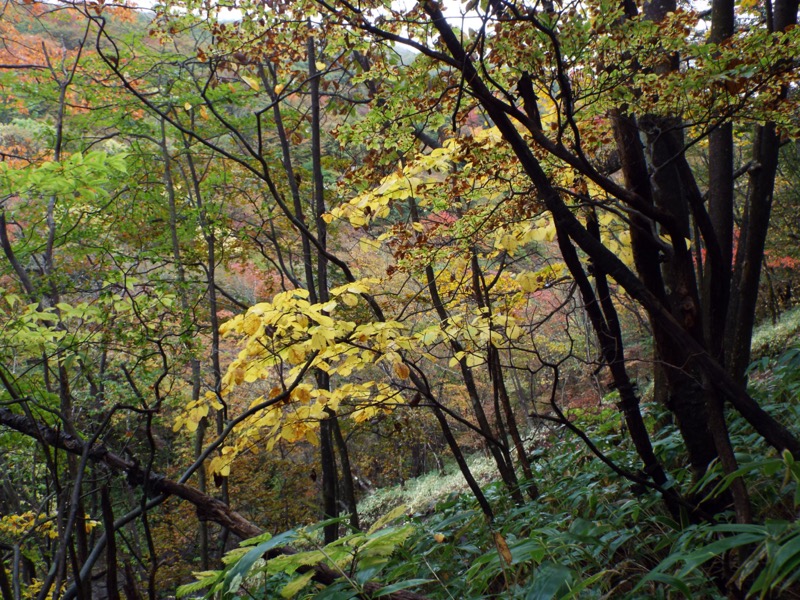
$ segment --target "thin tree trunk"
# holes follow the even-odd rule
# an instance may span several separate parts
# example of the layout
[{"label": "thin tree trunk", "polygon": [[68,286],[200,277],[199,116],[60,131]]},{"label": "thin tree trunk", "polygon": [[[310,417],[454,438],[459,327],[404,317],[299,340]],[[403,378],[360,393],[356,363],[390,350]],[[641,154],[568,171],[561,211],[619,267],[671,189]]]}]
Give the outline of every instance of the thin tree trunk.
[{"label": "thin tree trunk", "polygon": [[[172,257],[175,265],[177,280],[177,290],[183,317],[183,328],[188,331],[192,328],[191,305],[188,295],[187,284],[178,231],[178,217],[171,157],[169,152],[166,131],[166,123],[163,118],[160,123],[161,127],[160,147],[164,169],[163,179],[167,195]],[[191,400],[194,404],[199,400],[201,388],[201,365],[196,353],[194,337],[187,341],[191,372]],[[208,538],[209,534],[207,524],[202,521],[199,525],[200,557],[203,570],[209,569]],[[195,432],[194,446],[195,460],[202,452],[207,425],[207,418],[202,418]],[[205,469],[198,469],[198,488],[205,493],[207,484]]]},{"label": "thin tree trunk", "polygon": [[[307,47],[311,112],[311,145],[313,184],[313,210],[318,244],[316,277],[317,283],[317,299],[321,304],[329,300],[328,262],[325,252],[327,248],[327,225],[322,217],[325,211],[324,186],[324,175],[322,169],[320,98],[319,79],[321,75],[317,72],[315,40],[312,35],[307,38]],[[339,494],[340,488],[336,466],[334,433],[339,424],[334,424],[338,417],[334,411],[329,411],[329,416],[320,423],[320,445],[324,512],[327,519],[336,518],[339,514]],[[338,539],[338,523],[332,523],[324,526],[324,537],[327,544]],[[317,386],[320,390],[330,391],[330,375],[319,370],[316,374]],[[350,485],[352,491],[352,474],[348,473]]]},{"label": "thin tree trunk", "polygon": [[[703,310],[706,345],[712,355],[725,366],[724,338],[730,300],[733,251],[734,177],[734,163],[733,125],[728,121],[712,131],[709,137],[709,216],[715,238],[708,243],[715,246],[714,251],[707,252],[708,262],[704,265]],[[710,430],[725,473],[730,476],[738,470],[738,463],[732,447],[725,417],[724,405],[720,397],[710,386],[706,386]],[[735,15],[735,0],[714,0],[712,4],[712,24],[708,42],[720,44],[734,35]],[[730,488],[733,499],[737,522],[744,524],[752,521],[749,495],[742,476],[734,478]]]},{"label": "thin tree trunk", "polygon": [[[655,455],[649,435],[640,411],[639,399],[626,369],[622,334],[616,309],[613,304],[605,273],[600,266],[594,264],[594,273],[597,290],[597,296],[593,291],[573,245],[563,230],[557,229],[558,241],[562,256],[575,279],[584,301],[584,306],[597,336],[604,362],[609,369],[620,397],[619,407],[638,455],[643,463],[645,473],[658,485],[664,487],[668,480],[666,473]],[[664,496],[665,505],[675,517],[679,514],[678,492],[673,490]],[[589,219],[587,226],[590,234],[599,239],[599,228],[596,218],[593,214]]]},{"label": "thin tree trunk", "polygon": [[[487,343],[487,366],[491,382],[492,382],[499,436],[506,447],[506,428],[517,453],[517,457],[519,464],[528,483],[527,492],[532,501],[539,496],[539,491],[534,479],[529,460],[517,425],[516,420],[510,401],[504,379],[504,374],[499,352],[490,339]],[[471,263],[473,286],[473,292],[480,308],[484,309],[488,318],[492,316],[492,308],[489,295],[477,257],[476,253],[473,248],[471,255]],[[507,464],[513,465],[510,452],[506,452],[504,457]],[[503,417],[505,417],[505,427],[503,427]]]},{"label": "thin tree trunk", "polygon": [[355,530],[359,530],[360,526],[352,469],[349,456],[349,452],[346,441],[342,433],[338,417],[332,420],[332,429],[335,446],[337,452],[340,460],[341,470],[341,488],[343,505],[349,513],[350,517],[350,525]]},{"label": "thin tree trunk", "polygon": [[[519,490],[519,484],[512,465],[508,460],[508,448],[502,440],[497,438],[494,434],[483,407],[473,375],[466,362],[466,358],[462,357],[458,362],[463,379],[479,429],[494,460],[502,480],[514,497],[517,503],[522,504],[524,500]],[[432,266],[428,264],[425,268],[426,281],[431,301],[439,319],[444,322],[448,319],[449,315],[439,294],[435,276]],[[411,216],[413,222],[419,222],[420,218],[415,201],[412,197],[409,201],[409,208]],[[464,349],[457,340],[452,339],[449,343],[454,354],[463,353]]]},{"label": "thin tree trunk", "polygon": [[[738,247],[734,271],[729,323],[726,339],[728,371],[736,381],[743,382],[750,362],[750,346],[755,320],[755,315],[762,264],[771,211],[780,144],[780,140],[774,123],[769,122],[756,128],[754,133],[753,164],[757,166],[750,170],[750,185]],[[771,30],[779,32],[797,24],[798,10],[798,0],[776,0],[767,4],[773,6]],[[784,85],[778,99],[785,98],[789,89]]]},{"label": "thin tree trunk", "polygon": [[101,490],[101,504],[103,525],[106,535],[106,591],[108,600],[120,600],[119,589],[117,574],[117,558],[116,535],[114,527],[114,517],[108,485],[104,485]]}]

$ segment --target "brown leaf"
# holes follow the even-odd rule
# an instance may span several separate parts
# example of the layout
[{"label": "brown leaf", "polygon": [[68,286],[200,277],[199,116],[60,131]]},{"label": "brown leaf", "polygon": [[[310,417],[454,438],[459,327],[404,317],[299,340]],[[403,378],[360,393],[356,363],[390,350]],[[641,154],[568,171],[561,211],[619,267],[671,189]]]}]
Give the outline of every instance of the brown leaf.
[{"label": "brown leaf", "polygon": [[506,563],[510,565],[512,561],[512,556],[509,548],[503,536],[498,532],[494,532],[493,535],[496,546],[498,551],[500,555]]}]

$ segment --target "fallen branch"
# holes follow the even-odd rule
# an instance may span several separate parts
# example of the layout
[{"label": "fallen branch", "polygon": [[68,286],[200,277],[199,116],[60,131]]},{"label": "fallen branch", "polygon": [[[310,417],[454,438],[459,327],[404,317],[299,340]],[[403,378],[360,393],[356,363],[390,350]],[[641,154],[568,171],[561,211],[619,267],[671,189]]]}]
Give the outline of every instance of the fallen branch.
[{"label": "fallen branch", "polygon": [[[174,496],[189,502],[195,507],[199,519],[216,523],[226,528],[243,540],[263,534],[263,530],[221,501],[191,486],[177,482],[157,473],[145,470],[133,459],[121,456],[111,451],[104,444],[95,444],[87,451],[88,459],[92,462],[105,465],[113,471],[125,474],[129,485],[144,487],[151,495]],[[35,421],[24,415],[16,414],[5,408],[0,408],[0,424],[32,438],[47,446],[78,455],[84,454],[86,442],[76,437]],[[341,578],[340,573],[320,562],[307,568],[314,571],[313,580],[327,586]],[[381,596],[389,600],[427,600],[424,596],[405,590]],[[278,547],[267,553],[267,558],[297,553],[292,547]],[[366,583],[364,598],[369,598],[384,586],[377,583]]]}]

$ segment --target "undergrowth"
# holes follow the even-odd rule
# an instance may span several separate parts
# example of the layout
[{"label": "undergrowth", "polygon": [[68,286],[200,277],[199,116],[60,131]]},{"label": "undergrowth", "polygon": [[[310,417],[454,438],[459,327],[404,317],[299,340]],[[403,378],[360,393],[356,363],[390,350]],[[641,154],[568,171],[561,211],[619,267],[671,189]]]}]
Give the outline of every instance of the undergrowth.
[{"label": "undergrowth", "polygon": [[775,357],[780,355],[789,347],[796,344],[800,336],[800,305],[782,314],[780,319],[775,323],[769,321],[756,328],[753,334],[751,346],[751,354],[755,360],[765,357]]},{"label": "undergrowth", "polygon": [[[536,501],[517,506],[498,482],[484,488],[497,517],[489,524],[470,495],[455,492],[431,505],[438,479],[434,475],[406,485],[404,493],[385,491],[365,507],[394,505],[404,496],[411,504],[401,504],[366,532],[353,532],[328,547],[320,542],[319,527],[288,532],[275,538],[263,537],[230,554],[224,569],[199,575],[198,581],[179,590],[179,596],[202,591],[227,598],[246,590],[249,598],[295,597],[340,600],[362,597],[381,597],[408,587],[431,599],[463,600],[493,598],[528,600],[582,598],[723,598],[731,596],[761,598],[796,598],[800,567],[800,526],[798,522],[800,467],[788,453],[771,452],[741,418],[732,417],[730,428],[740,467],[752,496],[754,524],[735,525],[731,514],[723,512],[717,522],[692,523],[688,516],[670,517],[657,493],[618,477],[565,428],[541,439],[533,453],[534,477],[542,495]],[[785,423],[800,423],[800,347],[791,347],[776,358],[764,357],[751,367],[752,393]],[[636,470],[637,461],[615,406],[571,412],[572,416],[604,454],[626,469]],[[690,487],[678,433],[666,414],[654,405],[643,406],[659,458],[678,479],[670,483],[685,491]],[[734,480],[714,464],[705,477],[691,488],[695,497],[720,497]],[[335,584],[324,586],[315,582],[308,566],[322,561],[342,575]],[[261,555],[277,545],[292,544],[304,551],[265,561]],[[487,461],[473,461],[476,468]]]}]

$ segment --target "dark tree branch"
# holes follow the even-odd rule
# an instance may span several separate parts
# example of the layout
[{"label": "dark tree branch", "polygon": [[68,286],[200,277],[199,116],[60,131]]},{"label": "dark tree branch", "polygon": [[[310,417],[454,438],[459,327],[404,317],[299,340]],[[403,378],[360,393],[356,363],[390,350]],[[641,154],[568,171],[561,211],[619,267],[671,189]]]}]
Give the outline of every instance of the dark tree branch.
[{"label": "dark tree branch", "polygon": [[[0,408],[0,424],[55,448],[78,456],[83,455],[93,462],[103,464],[115,472],[125,474],[130,485],[146,487],[149,493],[167,496],[174,496],[191,503],[195,508],[200,519],[214,522],[228,529],[244,540],[263,534],[262,529],[219,500],[191,486],[171,480],[157,473],[143,469],[135,460],[118,455],[102,444],[88,444],[77,437],[32,420],[26,416],[12,413],[9,409]],[[328,585],[340,579],[340,573],[322,562],[308,568],[314,571],[314,581]],[[384,596],[391,600],[424,600],[424,596],[411,592],[397,592]],[[293,548],[281,547],[270,552],[269,557],[297,553]],[[367,593],[374,593],[381,588],[381,584],[366,584]]]}]

